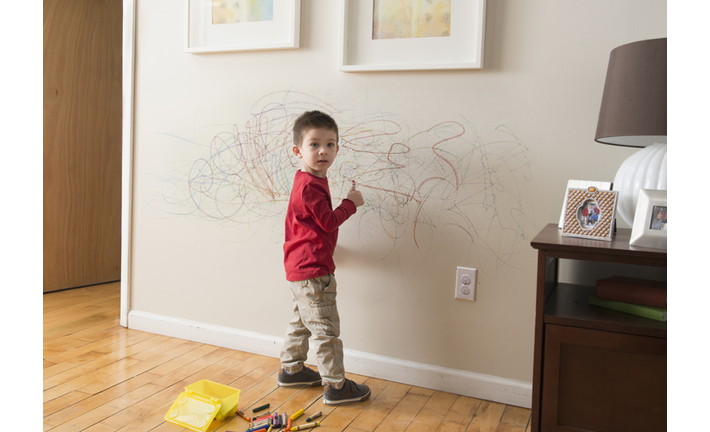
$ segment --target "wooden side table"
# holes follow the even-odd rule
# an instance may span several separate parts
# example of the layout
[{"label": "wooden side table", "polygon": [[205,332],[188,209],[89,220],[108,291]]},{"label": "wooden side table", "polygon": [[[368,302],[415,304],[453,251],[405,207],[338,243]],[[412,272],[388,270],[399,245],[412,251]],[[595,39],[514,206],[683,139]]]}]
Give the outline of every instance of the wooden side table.
[{"label": "wooden side table", "polygon": [[667,327],[665,323],[588,305],[588,297],[594,294],[594,287],[559,282],[559,259],[578,260],[593,263],[614,263],[621,266],[667,267],[667,251],[629,246],[630,229],[618,229],[612,242],[563,237],[556,224],[548,224],[530,243],[538,252],[532,414],[532,431],[657,431],[666,430],[666,367]]}]

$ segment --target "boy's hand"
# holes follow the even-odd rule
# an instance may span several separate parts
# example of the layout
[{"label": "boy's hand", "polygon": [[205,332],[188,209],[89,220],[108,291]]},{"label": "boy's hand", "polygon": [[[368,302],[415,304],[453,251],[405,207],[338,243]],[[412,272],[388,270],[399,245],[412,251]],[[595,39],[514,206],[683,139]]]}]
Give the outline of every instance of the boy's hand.
[{"label": "boy's hand", "polygon": [[354,179],[352,182],[352,187],[350,191],[348,193],[347,199],[351,200],[354,204],[358,207],[364,204],[364,200],[362,196],[361,192],[356,189],[356,185]]}]

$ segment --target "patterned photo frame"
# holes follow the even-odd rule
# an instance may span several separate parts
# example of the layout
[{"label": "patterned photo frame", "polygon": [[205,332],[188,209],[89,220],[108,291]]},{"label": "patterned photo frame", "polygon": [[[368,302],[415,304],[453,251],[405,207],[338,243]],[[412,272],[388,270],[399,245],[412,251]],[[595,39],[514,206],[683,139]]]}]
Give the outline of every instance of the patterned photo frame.
[{"label": "patterned photo frame", "polygon": [[562,236],[577,237],[599,240],[611,241],[613,236],[616,207],[618,199],[618,191],[603,190],[592,186],[587,188],[569,188],[565,209],[565,217]]}]

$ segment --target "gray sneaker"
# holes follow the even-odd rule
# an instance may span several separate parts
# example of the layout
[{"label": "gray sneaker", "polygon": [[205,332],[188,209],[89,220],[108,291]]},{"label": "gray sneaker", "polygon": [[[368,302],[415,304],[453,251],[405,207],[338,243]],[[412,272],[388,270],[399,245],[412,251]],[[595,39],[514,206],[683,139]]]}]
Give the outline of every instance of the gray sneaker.
[{"label": "gray sneaker", "polygon": [[293,374],[288,373],[281,369],[278,376],[277,381],[279,386],[283,387],[306,386],[320,386],[322,383],[320,374],[316,371],[304,366],[301,371]]},{"label": "gray sneaker", "polygon": [[371,393],[369,387],[363,384],[357,384],[347,378],[340,390],[327,385],[324,388],[324,393],[323,400],[326,405],[337,405],[364,401],[368,399]]}]

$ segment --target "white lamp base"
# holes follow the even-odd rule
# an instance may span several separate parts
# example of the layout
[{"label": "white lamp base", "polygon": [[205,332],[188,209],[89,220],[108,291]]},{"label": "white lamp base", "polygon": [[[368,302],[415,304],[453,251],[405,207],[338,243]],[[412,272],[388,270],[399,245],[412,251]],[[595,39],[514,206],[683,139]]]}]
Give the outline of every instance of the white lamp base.
[{"label": "white lamp base", "polygon": [[616,175],[614,182],[613,189],[619,191],[617,206],[617,212],[632,228],[640,189],[667,190],[667,143],[655,143],[635,153],[623,162]]}]

